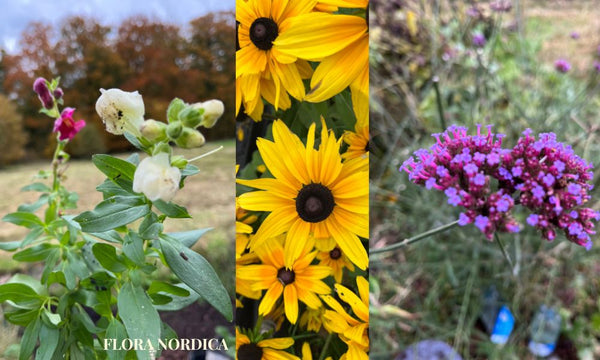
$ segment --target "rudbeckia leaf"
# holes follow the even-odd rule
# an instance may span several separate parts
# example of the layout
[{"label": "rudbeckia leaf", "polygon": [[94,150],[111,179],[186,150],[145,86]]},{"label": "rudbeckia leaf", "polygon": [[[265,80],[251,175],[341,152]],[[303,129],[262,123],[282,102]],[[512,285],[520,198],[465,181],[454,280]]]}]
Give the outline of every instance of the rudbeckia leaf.
[{"label": "rudbeckia leaf", "polygon": [[210,264],[204,257],[173,239],[167,236],[163,235],[160,239],[161,248],[168,264],[172,271],[186,284],[196,292],[230,321],[232,320],[233,316],[231,300],[225,288]]}]

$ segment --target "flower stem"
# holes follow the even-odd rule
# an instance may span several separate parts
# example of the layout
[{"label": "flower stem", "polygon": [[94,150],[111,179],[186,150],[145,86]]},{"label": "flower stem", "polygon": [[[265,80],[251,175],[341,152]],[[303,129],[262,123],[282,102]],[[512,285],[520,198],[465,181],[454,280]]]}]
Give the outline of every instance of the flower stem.
[{"label": "flower stem", "polygon": [[439,78],[438,76],[434,76],[433,80],[433,84],[435,92],[437,104],[437,108],[440,120],[441,128],[442,126],[442,131],[446,130],[446,125],[444,115],[444,111],[439,88]]},{"label": "flower stem", "polygon": [[324,360],[326,356],[329,345],[330,344],[333,337],[333,333],[329,333],[328,338],[327,336],[326,341],[319,357],[319,360]]},{"label": "flower stem", "polygon": [[376,249],[373,249],[368,252],[371,254],[376,254],[385,252],[390,251],[404,247],[410,244],[420,240],[445,231],[450,229],[458,225],[458,220],[455,221],[430,230],[410,238],[404,239],[403,241],[384,247]]},{"label": "flower stem", "polygon": [[499,246],[511,269],[511,272],[513,272],[514,268],[514,266],[510,256],[507,251],[503,243],[497,234],[498,233],[494,233],[494,235],[495,239]]},{"label": "flower stem", "polygon": [[194,161],[195,161],[212,154],[217,152],[223,149],[223,146],[219,146],[219,147],[208,152],[193,158],[187,161],[190,162],[190,163]]}]

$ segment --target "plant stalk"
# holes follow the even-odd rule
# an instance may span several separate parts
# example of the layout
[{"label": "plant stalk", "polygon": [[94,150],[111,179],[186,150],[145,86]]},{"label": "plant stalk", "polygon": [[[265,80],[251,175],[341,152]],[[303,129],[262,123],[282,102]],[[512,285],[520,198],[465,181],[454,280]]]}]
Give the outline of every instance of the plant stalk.
[{"label": "plant stalk", "polygon": [[455,221],[430,230],[410,238],[404,239],[403,241],[384,247],[376,249],[373,249],[368,252],[371,254],[376,254],[385,252],[390,251],[404,247],[418,241],[434,235],[448,230],[458,225],[458,220]]}]

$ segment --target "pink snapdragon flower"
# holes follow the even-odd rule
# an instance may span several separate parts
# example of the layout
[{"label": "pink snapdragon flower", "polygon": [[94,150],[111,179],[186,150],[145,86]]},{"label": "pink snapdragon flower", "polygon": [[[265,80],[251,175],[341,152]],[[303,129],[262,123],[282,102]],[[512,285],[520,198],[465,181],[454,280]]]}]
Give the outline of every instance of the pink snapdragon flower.
[{"label": "pink snapdragon flower", "polygon": [[75,135],[86,125],[85,121],[83,119],[76,121],[73,120],[73,114],[75,110],[74,108],[66,107],[62,112],[59,118],[55,120],[53,132],[59,133],[59,140],[72,140]]}]

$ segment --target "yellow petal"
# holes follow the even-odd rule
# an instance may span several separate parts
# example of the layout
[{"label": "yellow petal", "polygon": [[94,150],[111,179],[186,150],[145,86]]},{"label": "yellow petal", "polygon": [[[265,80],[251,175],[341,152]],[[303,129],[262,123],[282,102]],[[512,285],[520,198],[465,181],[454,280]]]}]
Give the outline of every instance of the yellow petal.
[{"label": "yellow petal", "polygon": [[341,227],[335,219],[330,217],[327,221],[327,227],[340,248],[352,262],[361,269],[364,270],[368,267],[368,256],[366,251],[360,240],[356,235]]},{"label": "yellow petal", "polygon": [[286,316],[290,323],[295,324],[297,320],[298,316],[298,298],[295,286],[284,286],[284,302],[285,312]]},{"label": "yellow petal", "polygon": [[336,95],[350,85],[368,66],[368,34],[364,34],[361,39],[352,44],[342,51],[323,59],[315,71],[311,80],[311,89],[305,98],[306,101],[315,102],[321,102]]},{"label": "yellow petal", "polygon": [[336,283],[335,288],[340,299],[347,303],[352,309],[355,314],[361,319],[368,319],[369,314],[369,310],[367,306],[362,302],[360,298],[349,289],[342,285]]},{"label": "yellow petal", "polygon": [[266,240],[281,234],[285,232],[290,227],[297,216],[295,212],[295,207],[290,207],[271,212],[265,219],[250,242],[250,248],[258,247]]},{"label": "yellow petal", "polygon": [[326,13],[315,12],[288,18],[282,23],[281,27],[285,29],[274,42],[279,51],[304,59],[313,61],[321,59],[336,53],[344,49],[367,33],[367,25],[365,19],[356,16],[348,15],[334,15]]},{"label": "yellow petal", "polygon": [[309,238],[310,224],[299,218],[293,223],[286,236],[285,249],[284,251],[285,255],[285,266],[291,269],[295,261],[302,255],[306,242]]},{"label": "yellow petal", "polygon": [[261,72],[265,70],[267,62],[267,56],[265,51],[260,50],[253,45],[249,45],[236,51],[236,77],[238,77],[247,74],[256,74]]},{"label": "yellow petal", "polygon": [[264,348],[265,347],[282,350],[286,349],[290,347],[294,344],[294,340],[290,337],[286,337],[288,338],[279,338],[265,339],[258,342],[257,345]]},{"label": "yellow petal", "polygon": [[271,286],[267,291],[264,296],[259,306],[258,310],[260,315],[266,315],[271,312],[274,305],[281,295],[283,291],[283,286],[280,282],[276,281]]},{"label": "yellow petal", "polygon": [[361,237],[365,238],[369,238],[369,218],[367,214],[357,214],[346,210],[338,206],[333,210],[333,215],[340,225],[345,228]]},{"label": "yellow petal", "polygon": [[255,191],[242,194],[238,199],[240,207],[247,210],[256,211],[272,211],[288,206],[295,206],[295,202],[288,198],[284,198],[268,191]]}]

